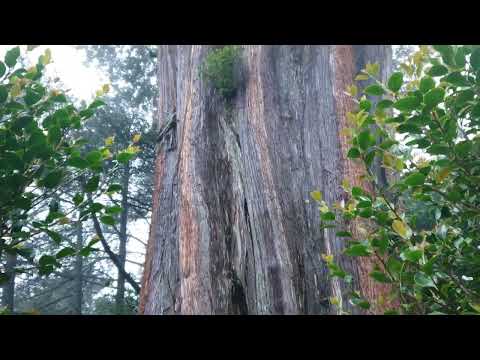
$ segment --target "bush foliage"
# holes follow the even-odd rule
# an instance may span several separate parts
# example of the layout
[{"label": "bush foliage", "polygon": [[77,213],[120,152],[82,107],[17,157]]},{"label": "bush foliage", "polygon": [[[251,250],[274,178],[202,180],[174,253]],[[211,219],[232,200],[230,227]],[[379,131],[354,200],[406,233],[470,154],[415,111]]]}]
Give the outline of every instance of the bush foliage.
[{"label": "bush foliage", "polygon": [[[377,262],[370,274],[374,282],[391,284],[391,296],[399,302],[398,308],[388,310],[387,314],[480,314],[480,50],[480,46],[461,46],[439,45],[434,47],[422,46],[401,67],[401,71],[393,73],[385,84],[376,79],[379,72],[378,65],[368,64],[355,80],[374,79],[373,83],[360,90],[360,86],[353,85],[347,90],[359,106],[357,110],[347,115],[351,126],[347,131],[351,145],[348,155],[349,161],[360,162],[365,170],[364,181],[374,183],[374,192],[343,182],[349,201],[345,204],[337,204],[328,208],[317,191],[311,195],[321,206],[322,226],[337,227],[358,219],[370,225],[362,238],[353,238],[352,233],[342,229],[336,234],[349,240],[344,254],[355,257],[370,256]],[[350,275],[343,271],[331,256],[323,256],[332,275],[350,284],[352,303],[367,309],[372,305],[353,288]],[[386,169],[400,176],[383,187],[372,168],[376,160]],[[418,212],[420,208],[430,221],[422,221]],[[386,299],[376,299],[377,304]]]}]

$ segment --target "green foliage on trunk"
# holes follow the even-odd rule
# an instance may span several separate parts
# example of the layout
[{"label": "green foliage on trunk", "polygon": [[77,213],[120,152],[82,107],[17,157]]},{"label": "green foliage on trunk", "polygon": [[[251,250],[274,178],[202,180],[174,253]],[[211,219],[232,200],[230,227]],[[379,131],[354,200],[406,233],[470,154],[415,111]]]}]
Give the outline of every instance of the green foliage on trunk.
[{"label": "green foliage on trunk", "polygon": [[240,57],[241,49],[239,46],[229,45],[218,49],[213,50],[207,55],[205,60],[201,69],[201,73],[212,85],[224,99],[228,100],[235,96],[239,84],[234,71],[234,67]]}]

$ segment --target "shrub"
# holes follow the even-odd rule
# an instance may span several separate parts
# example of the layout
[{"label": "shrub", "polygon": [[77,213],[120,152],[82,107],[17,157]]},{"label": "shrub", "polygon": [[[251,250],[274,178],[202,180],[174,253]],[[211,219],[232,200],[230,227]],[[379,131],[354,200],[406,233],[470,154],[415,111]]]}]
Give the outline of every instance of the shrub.
[{"label": "shrub", "polygon": [[[394,314],[480,314],[480,47],[440,45],[431,47],[422,46],[399,71],[392,74],[385,85],[377,80],[378,67],[369,64],[358,79],[368,77],[376,81],[363,90],[364,96],[358,99],[358,88],[354,85],[349,88],[350,93],[359,105],[358,109],[349,115],[351,122],[351,147],[348,153],[350,160],[363,164],[366,178],[374,184],[374,194],[360,187],[343,187],[350,197],[346,205],[332,209],[322,206],[322,226],[335,226],[335,219],[367,219],[375,228],[361,239],[353,238],[350,232],[342,231],[337,234],[350,240],[344,254],[351,256],[371,256],[377,262],[370,275],[377,282],[391,284],[392,296],[398,299],[400,306],[387,312]],[[400,177],[387,187],[381,187],[371,168],[377,158],[383,167],[400,173]],[[331,257],[324,256],[332,275],[351,283],[349,275],[340,269]],[[369,304],[351,286],[352,302],[368,308]],[[427,223],[419,225],[417,212],[420,208],[432,215]],[[365,95],[383,95],[382,100],[374,104]],[[400,144],[410,150],[403,154],[397,151]],[[411,81],[405,84],[403,79],[408,77]],[[321,203],[320,196],[311,195]],[[381,144],[376,142],[375,138],[382,138]],[[407,203],[407,212],[401,203]]]},{"label": "shrub", "polygon": [[[47,88],[41,81],[45,67],[51,62],[51,53],[48,49],[39,58],[37,64],[27,69],[23,68],[20,63],[21,57],[20,48],[16,47],[6,52],[4,61],[0,61],[0,261],[4,253],[22,256],[38,269],[41,275],[48,275],[61,265],[61,259],[79,254],[86,256],[94,250],[93,245],[100,240],[94,238],[81,250],[65,247],[59,229],[72,222],[69,215],[79,211],[82,222],[93,213],[99,213],[101,221],[108,225],[113,223],[113,209],[98,202],[92,203],[99,195],[117,192],[122,188],[118,185],[106,183],[104,167],[107,162],[112,164],[109,171],[115,171],[121,164],[130,160],[138,150],[134,145],[115,154],[112,148],[113,139],[106,139],[105,146],[98,148],[86,148],[88,140],[77,138],[76,133],[104,102],[100,99],[108,90],[108,85],[104,85],[91,104],[81,109],[72,104],[62,91]],[[78,192],[67,200],[72,204],[66,212],[59,203],[59,189],[70,184],[80,184],[84,187],[78,186]],[[50,237],[57,250],[52,254],[38,254],[34,240],[43,235]],[[0,284],[8,279],[6,265],[0,262]],[[34,246],[25,247],[27,242]],[[23,270],[15,269],[17,273]]]}]

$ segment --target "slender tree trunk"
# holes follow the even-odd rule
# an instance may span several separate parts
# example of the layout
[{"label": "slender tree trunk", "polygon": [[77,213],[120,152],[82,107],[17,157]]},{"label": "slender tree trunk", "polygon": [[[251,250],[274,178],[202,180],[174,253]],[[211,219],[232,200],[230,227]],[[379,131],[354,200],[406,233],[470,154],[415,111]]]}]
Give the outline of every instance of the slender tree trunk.
[{"label": "slender tree trunk", "polygon": [[[82,315],[83,293],[83,256],[79,255],[76,255],[75,260],[74,277],[75,281],[74,288],[74,300],[73,313],[78,315]],[[82,222],[78,221],[76,232],[76,248],[79,252],[83,247],[83,229]]]},{"label": "slender tree trunk", "polygon": [[176,137],[175,146],[170,146],[171,141],[163,141],[158,148],[154,191],[152,220],[140,302],[140,313],[149,314],[331,314],[339,310],[328,301],[333,295],[341,298],[343,310],[358,313],[347,301],[343,285],[328,276],[328,270],[321,258],[322,253],[331,253],[354,275],[355,285],[370,300],[387,290],[373,285],[367,274],[369,262],[356,262],[341,255],[345,241],[335,236],[335,230],[320,231],[319,212],[314,204],[306,202],[312,190],[320,190],[329,204],[342,200],[341,183],[345,176],[357,182],[359,171],[345,160],[346,143],[340,134],[345,124],[345,114],[354,104],[342,93],[366,62],[380,62],[384,76],[389,71],[391,52],[387,46],[243,46],[242,57],[235,69],[239,84],[235,98],[227,105],[199,75],[199,69],[211,46],[160,46],[158,55],[159,103],[158,121],[160,130],[169,113],[176,112],[177,126],[170,130],[170,137]]},{"label": "slender tree trunk", "polygon": [[15,269],[17,262],[17,255],[15,254],[6,253],[5,273],[9,279],[3,284],[2,301],[2,306],[6,308],[10,313],[14,313],[15,293]]},{"label": "slender tree trunk", "polygon": [[[130,177],[130,168],[129,164],[126,164],[124,170],[122,178],[122,200],[121,204],[122,210],[120,220],[119,251],[119,255],[118,257],[122,267],[125,268],[126,260],[127,233],[128,213],[129,210],[128,205],[128,188]],[[122,314],[124,311],[125,289],[125,277],[123,272],[118,271],[116,296],[115,298],[117,313]]]}]

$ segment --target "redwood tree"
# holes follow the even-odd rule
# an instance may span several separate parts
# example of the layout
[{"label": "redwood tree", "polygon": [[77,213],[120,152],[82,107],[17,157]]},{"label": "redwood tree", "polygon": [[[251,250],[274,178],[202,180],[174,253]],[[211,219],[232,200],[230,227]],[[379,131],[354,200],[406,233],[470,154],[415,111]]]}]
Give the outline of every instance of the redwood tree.
[{"label": "redwood tree", "polygon": [[[359,183],[359,168],[345,161],[346,143],[342,135],[347,113],[354,105],[343,92],[367,62],[379,62],[383,79],[391,68],[391,49],[387,46],[243,46],[234,64],[235,92],[227,98],[201,73],[205,60],[215,47],[202,45],[188,46],[159,46],[158,55],[158,78],[159,90],[157,128],[161,134],[157,150],[152,220],[139,311],[144,314],[335,314],[339,309],[328,300],[335,296],[341,299],[343,310],[358,313],[344,297],[341,285],[330,278],[321,254],[331,254],[354,275],[354,283],[365,297],[373,299],[388,290],[372,283],[368,278],[369,260],[358,263],[343,257],[344,240],[336,236],[333,229],[320,230],[318,208],[307,200],[312,190],[320,190],[326,203],[332,204],[345,196],[341,188],[342,179],[347,178],[353,183]],[[176,118],[175,126],[164,126]]]}]

